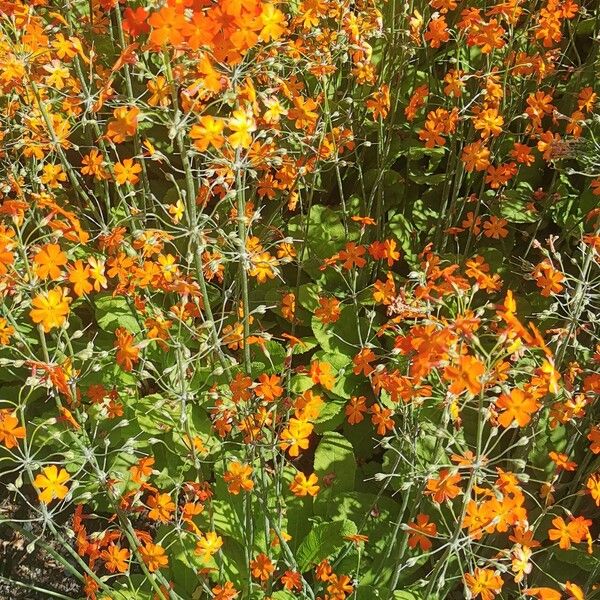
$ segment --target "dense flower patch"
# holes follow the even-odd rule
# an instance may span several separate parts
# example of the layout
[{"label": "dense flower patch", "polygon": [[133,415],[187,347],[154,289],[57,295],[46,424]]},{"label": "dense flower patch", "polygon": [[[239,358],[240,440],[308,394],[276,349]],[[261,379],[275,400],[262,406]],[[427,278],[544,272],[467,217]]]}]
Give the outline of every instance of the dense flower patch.
[{"label": "dense flower patch", "polygon": [[[4,500],[26,507],[27,518],[16,517],[0,504],[0,532],[55,560],[80,587],[80,597],[92,600],[273,599],[334,600],[480,598],[592,599],[600,596],[600,405],[600,156],[598,106],[600,12],[595,1],[484,2],[340,0],[265,1],[259,0],[0,0],[0,470]],[[17,598],[64,597],[57,591],[3,575]]]}]

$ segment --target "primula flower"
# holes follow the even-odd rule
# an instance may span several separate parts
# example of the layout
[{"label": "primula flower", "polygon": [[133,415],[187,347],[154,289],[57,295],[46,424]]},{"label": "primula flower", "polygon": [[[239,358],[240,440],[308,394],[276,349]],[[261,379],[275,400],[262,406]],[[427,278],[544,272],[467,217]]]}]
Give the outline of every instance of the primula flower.
[{"label": "primula flower", "polygon": [[453,473],[447,469],[441,469],[437,478],[427,480],[425,495],[430,495],[435,502],[439,504],[452,499],[462,493],[462,490],[456,484],[461,481],[461,475],[458,473]]},{"label": "primula flower", "polygon": [[62,274],[61,268],[67,264],[67,257],[58,244],[45,244],[37,253],[34,258],[34,266],[36,275],[42,279],[48,279],[55,280],[59,278]]},{"label": "primula flower", "polygon": [[147,543],[140,548],[140,553],[145,564],[147,565],[149,572],[153,572],[168,565],[168,557],[165,553],[165,549],[158,544]]},{"label": "primula flower", "polygon": [[354,425],[364,420],[364,415],[368,410],[366,403],[366,398],[363,396],[358,396],[360,397],[353,396],[350,400],[346,406],[345,410],[345,414],[350,425]]},{"label": "primula flower", "polygon": [[250,566],[252,577],[261,581],[267,581],[271,576],[275,569],[274,563],[270,560],[268,556],[261,552],[257,557],[250,562]]},{"label": "primula flower", "polygon": [[280,433],[280,448],[288,452],[289,456],[293,458],[298,456],[301,450],[307,449],[309,445],[309,438],[314,428],[313,424],[293,418],[289,420],[289,425]]},{"label": "primula flower", "polygon": [[234,461],[229,464],[228,469],[223,476],[224,481],[226,482],[230,493],[237,495],[242,491],[249,492],[254,488],[254,483],[251,478],[253,470],[251,466],[238,461]]},{"label": "primula flower", "polygon": [[148,497],[147,504],[150,509],[148,515],[151,520],[166,523],[171,520],[172,514],[175,510],[176,506],[169,493],[157,493]]},{"label": "primula flower", "polygon": [[500,593],[503,586],[503,581],[501,577],[497,572],[490,569],[483,569],[478,567],[471,573],[464,574],[465,583],[474,598],[481,597],[482,600],[492,600]]},{"label": "primula flower", "polygon": [[122,185],[126,184],[134,185],[139,182],[138,174],[142,171],[142,167],[138,163],[134,163],[133,159],[125,159],[121,162],[119,162],[114,165],[115,181],[117,185]]},{"label": "primula flower", "polygon": [[39,489],[38,495],[39,501],[49,504],[53,499],[57,499],[61,500],[65,498],[69,491],[69,487],[65,485],[70,479],[68,472],[62,468],[59,471],[56,465],[51,465],[42,469],[42,473],[37,475],[34,481],[34,485]]},{"label": "primula flower", "polygon": [[107,570],[112,573],[125,573],[128,569],[128,562],[130,557],[130,553],[128,549],[124,548],[117,544],[110,544],[107,549],[102,551],[100,555],[100,558],[105,561],[105,565]]},{"label": "primula flower", "polygon": [[290,489],[294,495],[301,497],[309,495],[315,497],[321,487],[317,484],[318,480],[317,474],[311,473],[307,479],[305,474],[299,471],[295,476],[290,485]]},{"label": "primula flower", "polygon": [[0,409],[0,443],[2,444],[8,449],[16,447],[19,439],[25,439],[26,429],[19,425],[19,421],[13,412],[5,409]]},{"label": "primula flower", "polygon": [[33,322],[41,325],[46,334],[54,328],[60,327],[64,324],[69,313],[69,306],[71,299],[68,295],[68,291],[60,287],[56,287],[35,297],[32,299],[32,309],[29,314]]},{"label": "primula flower", "polygon": [[69,274],[68,277],[69,282],[73,285],[73,290],[76,296],[80,297],[91,292],[95,288],[89,280],[91,274],[89,265],[85,265],[81,259],[77,259],[68,269]]},{"label": "primula flower", "polygon": [[214,595],[213,600],[234,600],[238,597],[239,593],[238,592],[232,583],[228,581],[224,584],[215,586],[212,590]]},{"label": "primula flower", "polygon": [[219,551],[223,544],[222,538],[213,531],[211,531],[204,534],[202,534],[196,545],[195,552],[197,555],[201,556],[204,561],[210,560],[212,556]]},{"label": "primula flower", "polygon": [[139,362],[139,355],[140,349],[134,343],[134,335],[122,327],[118,327],[115,332],[115,338],[114,346],[117,350],[116,357],[117,364],[125,371],[131,371],[135,363]]},{"label": "primula flower", "polygon": [[416,517],[416,522],[409,522],[407,526],[409,535],[408,540],[408,544],[410,548],[414,548],[418,545],[423,551],[427,552],[431,549],[432,545],[430,538],[437,536],[437,527],[435,523],[429,521],[429,515],[419,513]]},{"label": "primula flower", "polygon": [[515,421],[520,428],[526,426],[531,420],[532,415],[536,413],[540,406],[539,402],[529,393],[516,387],[508,394],[503,394],[496,400],[496,408],[503,411],[498,417],[498,422],[504,427],[508,427]]},{"label": "primula flower", "polygon": [[134,106],[132,107],[121,107],[115,108],[113,113],[114,119],[109,121],[106,136],[114,143],[119,143],[123,142],[128,138],[134,136],[137,130],[139,116],[140,112],[138,108]]},{"label": "primula flower", "polygon": [[324,324],[331,324],[336,322],[341,315],[340,301],[336,298],[319,297],[319,308],[316,309],[314,313],[315,317],[319,319]]}]

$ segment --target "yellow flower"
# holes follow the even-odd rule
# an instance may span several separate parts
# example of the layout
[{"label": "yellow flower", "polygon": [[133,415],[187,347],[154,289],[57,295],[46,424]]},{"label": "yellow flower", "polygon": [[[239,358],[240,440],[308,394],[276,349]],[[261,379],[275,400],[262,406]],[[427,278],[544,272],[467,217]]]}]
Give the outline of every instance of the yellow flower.
[{"label": "yellow flower", "polygon": [[71,298],[67,295],[68,291],[58,286],[33,298],[32,303],[32,309],[30,312],[30,316],[34,323],[41,324],[45,333],[47,333],[54,328],[60,327],[65,323],[69,310],[69,305]]},{"label": "yellow flower", "polygon": [[48,185],[50,188],[54,188],[61,187],[61,182],[67,181],[67,175],[63,170],[61,165],[48,164],[43,167],[43,173],[41,177],[41,182]]},{"label": "yellow flower", "polygon": [[223,543],[222,538],[213,531],[202,535],[196,546],[195,553],[201,556],[204,561],[208,561],[213,555],[219,551]]},{"label": "yellow flower", "polygon": [[235,148],[247,148],[251,145],[252,141],[251,133],[256,130],[256,125],[254,120],[250,113],[242,109],[233,111],[233,116],[229,120],[227,125],[234,133],[228,136],[228,142]]},{"label": "yellow flower", "polygon": [[34,485],[41,491],[38,494],[39,500],[48,505],[55,498],[61,500],[68,494],[69,488],[64,484],[70,480],[69,474],[62,467],[59,472],[55,465],[51,465],[43,469],[43,473],[37,475],[34,481]]},{"label": "yellow flower", "polygon": [[275,278],[275,270],[277,263],[276,259],[268,252],[263,252],[251,258],[252,266],[249,271],[249,273],[252,277],[256,277],[259,283],[265,283],[268,278],[273,279]]},{"label": "yellow flower", "polygon": [[307,478],[305,474],[300,472],[295,475],[294,479],[290,485],[290,489],[294,495],[301,497],[309,495],[315,497],[321,487],[317,485],[318,477],[313,473]]},{"label": "yellow flower", "polygon": [[129,182],[131,185],[135,185],[139,180],[138,174],[142,171],[141,166],[133,161],[133,159],[125,159],[121,162],[117,162],[114,166],[115,181],[117,185],[122,185]]}]

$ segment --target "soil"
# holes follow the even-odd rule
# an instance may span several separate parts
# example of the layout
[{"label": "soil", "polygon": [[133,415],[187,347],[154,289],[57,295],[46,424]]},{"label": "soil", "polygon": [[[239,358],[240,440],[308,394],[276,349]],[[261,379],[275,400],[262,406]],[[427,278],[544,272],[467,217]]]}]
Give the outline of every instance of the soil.
[{"label": "soil", "polygon": [[[31,552],[27,551],[29,541],[5,523],[12,520],[21,527],[30,531],[35,537],[42,533],[41,525],[33,520],[31,510],[20,497],[10,493],[5,489],[0,492],[0,600],[51,600],[56,597],[47,592],[55,592],[67,598],[79,599],[84,597],[80,582],[65,570],[63,565],[51,556],[37,544]],[[68,553],[59,545],[51,541],[51,536],[46,535],[41,538],[59,554],[71,562]],[[14,582],[22,583],[39,589],[39,592]],[[27,519],[32,519],[28,524]]]}]

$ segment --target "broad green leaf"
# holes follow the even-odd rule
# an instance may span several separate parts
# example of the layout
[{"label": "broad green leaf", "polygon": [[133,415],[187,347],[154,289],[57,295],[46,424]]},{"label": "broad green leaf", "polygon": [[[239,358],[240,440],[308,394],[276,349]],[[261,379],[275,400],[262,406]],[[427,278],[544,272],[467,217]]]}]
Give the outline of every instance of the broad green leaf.
[{"label": "broad green leaf", "polygon": [[335,521],[328,523],[322,523],[314,525],[310,532],[303,540],[298,548],[296,555],[300,571],[304,572],[324,559],[329,557],[343,547],[346,542],[343,538],[346,536],[355,534],[357,530],[355,525],[350,521]]},{"label": "broad green leaf", "polygon": [[101,328],[106,331],[113,332],[119,327],[123,327],[132,333],[139,333],[141,329],[134,309],[126,298],[122,296],[102,295],[95,298],[96,321]]},{"label": "broad green leaf", "polygon": [[[356,470],[356,463],[352,444],[340,434],[336,432],[326,432],[322,438],[315,452],[314,465],[315,473],[318,475],[322,482],[325,477],[329,478],[334,477],[331,485],[327,488],[331,494],[338,494],[342,492],[353,490]],[[321,494],[324,490],[322,485]]]}]

